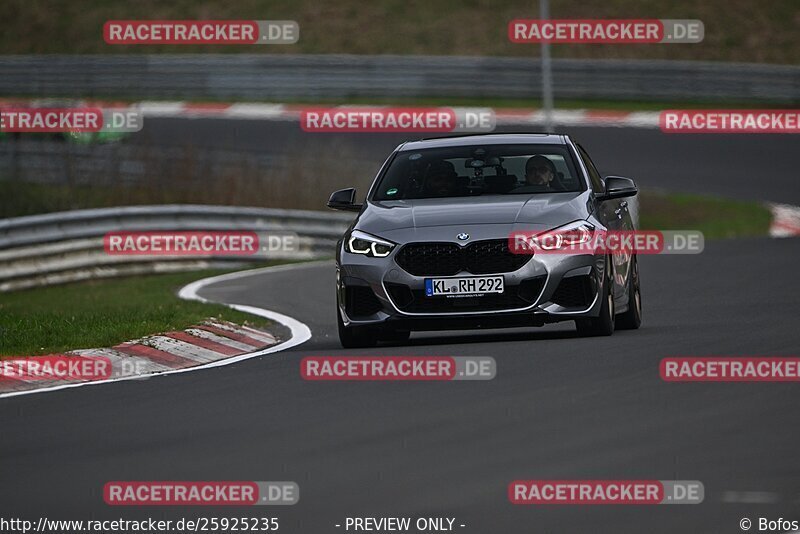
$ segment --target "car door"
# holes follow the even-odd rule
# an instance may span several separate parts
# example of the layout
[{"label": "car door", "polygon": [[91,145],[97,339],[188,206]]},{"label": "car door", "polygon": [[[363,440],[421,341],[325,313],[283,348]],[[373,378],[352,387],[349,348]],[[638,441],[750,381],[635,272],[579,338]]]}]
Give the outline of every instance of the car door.
[{"label": "car door", "polygon": [[[601,201],[597,203],[596,217],[612,232],[626,232],[634,229],[627,198]],[[611,255],[613,267],[614,281],[613,295],[620,305],[627,300],[626,291],[631,263],[631,254],[625,253],[617,253]],[[588,172],[593,191],[598,194],[605,191],[604,183],[601,175],[586,151],[579,143],[577,146],[579,154]]]}]

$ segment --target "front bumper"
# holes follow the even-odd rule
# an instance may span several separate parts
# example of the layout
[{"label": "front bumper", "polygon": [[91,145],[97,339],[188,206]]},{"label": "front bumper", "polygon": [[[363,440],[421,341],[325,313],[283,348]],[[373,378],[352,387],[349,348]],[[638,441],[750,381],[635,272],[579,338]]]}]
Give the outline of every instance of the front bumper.
[{"label": "front bumper", "polygon": [[[606,263],[604,256],[587,254],[575,255],[542,254],[533,256],[525,265],[513,272],[501,273],[505,281],[505,292],[502,296],[492,295],[456,298],[424,296],[424,278],[448,278],[440,276],[415,276],[402,269],[394,260],[397,250],[385,258],[371,258],[340,251],[337,260],[337,300],[344,325],[364,325],[383,326],[391,329],[428,330],[538,326],[547,323],[577,318],[598,316],[601,303],[597,296],[602,285]],[[454,276],[477,276],[468,272],[462,272]]]}]

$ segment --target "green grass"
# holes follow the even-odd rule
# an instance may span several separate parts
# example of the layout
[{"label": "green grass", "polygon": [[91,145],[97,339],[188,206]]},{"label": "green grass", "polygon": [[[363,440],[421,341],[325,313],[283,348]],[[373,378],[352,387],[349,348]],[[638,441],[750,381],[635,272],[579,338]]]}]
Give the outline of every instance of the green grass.
[{"label": "green grass", "polygon": [[122,199],[123,193],[116,188],[109,188],[86,186],[47,185],[13,181],[0,179],[0,218],[21,216],[93,207],[109,207],[115,205],[115,200],[119,201],[116,206],[125,203]]},{"label": "green grass", "polygon": [[698,230],[703,232],[706,239],[760,236],[768,235],[772,217],[770,211],[761,203],[730,200],[713,197],[685,194],[668,194],[643,191],[640,195],[640,227],[645,230]]},{"label": "green grass", "polygon": [[183,286],[199,278],[227,272],[222,270],[155,275],[90,281],[0,294],[0,357],[36,355],[61,352],[72,349],[106,347],[148,335],[185,328],[210,317],[257,326],[266,326],[270,321],[222,306],[178,299],[176,292]]},{"label": "green grass", "polygon": [[[0,18],[4,23],[0,38],[0,54],[58,53],[139,54],[219,52],[265,54],[307,53],[393,54],[422,54],[537,57],[539,46],[511,43],[507,36],[507,24],[515,18],[538,18],[537,2],[529,0],[381,0],[370,2],[347,0],[324,2],[317,0],[191,0],[110,2],[102,0],[3,0],[0,4]],[[797,30],[800,6],[796,0],[777,0],[755,3],[751,0],[589,0],[560,0],[551,2],[551,18],[700,19],[705,23],[705,40],[699,44],[581,45],[556,45],[552,47],[553,57],[672,59],[763,62],[789,64],[800,64],[800,41]],[[217,19],[296,20],[300,26],[300,41],[293,45],[242,46],[108,46],[102,39],[103,24],[109,19]]]}]

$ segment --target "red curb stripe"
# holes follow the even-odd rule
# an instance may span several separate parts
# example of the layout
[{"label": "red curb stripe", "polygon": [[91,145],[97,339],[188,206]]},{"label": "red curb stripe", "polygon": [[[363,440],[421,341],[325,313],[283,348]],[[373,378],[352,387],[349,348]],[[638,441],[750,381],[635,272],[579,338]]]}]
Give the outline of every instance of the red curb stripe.
[{"label": "red curb stripe", "polygon": [[22,391],[36,388],[37,384],[30,382],[26,382],[18,380],[11,379],[6,377],[7,378],[0,379],[0,393],[9,393],[18,391]]},{"label": "red curb stripe", "polygon": [[[66,383],[83,380],[82,376],[77,376],[71,373],[66,374],[64,377],[60,377],[41,375],[30,377],[26,373],[19,377],[14,377],[0,376],[0,378],[11,380],[15,380],[20,383],[29,384],[39,384],[43,382],[47,382]],[[51,358],[64,357],[66,358],[80,356],[74,353],[53,353],[22,358],[28,361],[40,361]],[[19,358],[10,358],[13,359],[21,359]]]},{"label": "red curb stripe", "polygon": [[277,338],[269,332],[261,329],[243,325],[241,325],[227,321],[212,318],[203,323],[203,326],[209,326],[219,328],[219,325],[227,326],[235,330],[245,332],[245,336],[248,333],[269,338],[268,344],[274,344],[278,342]]},{"label": "red curb stripe", "polygon": [[180,368],[198,365],[198,362],[147,346],[135,343],[133,344],[120,344],[112,348],[129,355],[146,358],[173,368]]},{"label": "red curb stripe", "polygon": [[[63,356],[64,357],[79,357],[87,359],[97,359],[97,357],[89,356],[84,356],[76,352],[71,353],[58,353],[50,354],[43,356],[38,356],[34,358],[37,358],[48,357],[46,358]],[[69,373],[66,378],[62,378],[54,379],[60,382],[79,381],[83,381],[88,380],[79,374],[75,374]],[[91,379],[88,381],[92,381]]]},{"label": "red curb stripe", "polygon": [[273,342],[277,342],[276,337],[272,334],[266,331],[259,329],[243,325],[232,325],[237,328],[257,334],[262,336],[266,336],[270,338]]},{"label": "red curb stripe", "polygon": [[[0,374],[0,390],[6,391],[7,390],[13,389],[18,386],[28,384],[31,382],[25,380],[20,377],[12,377]],[[4,358],[3,360],[18,360],[24,358],[17,356],[15,357]]]},{"label": "red curb stripe", "polygon": [[793,224],[780,221],[773,221],[772,226],[774,228],[782,228],[796,234],[800,234],[800,227],[794,226]]},{"label": "red curb stripe", "polygon": [[9,377],[4,375],[0,375],[0,390],[12,389],[22,384],[28,383],[20,379]]},{"label": "red curb stripe", "polygon": [[234,356],[246,353],[245,351],[219,343],[214,341],[201,338],[182,331],[177,331],[164,334],[166,336],[178,340],[229,356]]},{"label": "red curb stripe", "polygon": [[216,334],[223,337],[249,345],[257,349],[268,345],[267,343],[247,336],[246,335],[233,332],[207,325],[200,325],[194,328],[196,328]]},{"label": "red curb stripe", "polygon": [[117,101],[106,101],[88,100],[83,103],[88,107],[111,108],[117,109],[122,108],[127,108],[131,106],[131,102]]}]

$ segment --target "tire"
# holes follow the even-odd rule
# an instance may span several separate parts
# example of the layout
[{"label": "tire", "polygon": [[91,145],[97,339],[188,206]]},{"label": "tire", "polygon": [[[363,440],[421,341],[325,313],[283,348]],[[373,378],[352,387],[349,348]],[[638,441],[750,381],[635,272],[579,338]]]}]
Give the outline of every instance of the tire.
[{"label": "tire", "polygon": [[595,318],[575,319],[578,334],[583,337],[608,336],[613,334],[615,327],[614,301],[612,292],[613,282],[613,276],[611,273],[611,262],[607,262],[605,282],[602,290],[603,294],[603,298],[599,316]]},{"label": "tire", "polygon": [[633,260],[631,276],[629,277],[628,304],[628,310],[616,317],[616,328],[622,330],[634,330],[640,327],[642,319],[642,310],[638,261],[634,255]]},{"label": "tire", "polygon": [[343,348],[367,348],[376,346],[378,339],[376,330],[372,328],[363,326],[345,326],[342,320],[338,307],[336,311],[339,340]]}]

